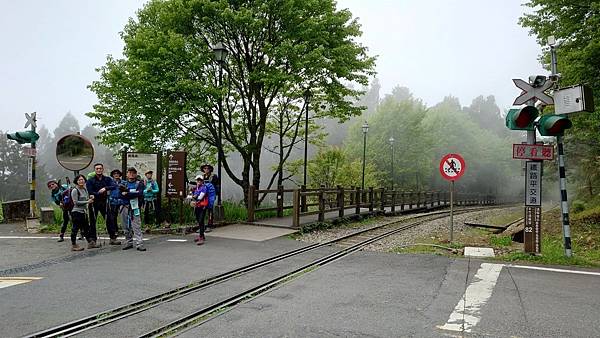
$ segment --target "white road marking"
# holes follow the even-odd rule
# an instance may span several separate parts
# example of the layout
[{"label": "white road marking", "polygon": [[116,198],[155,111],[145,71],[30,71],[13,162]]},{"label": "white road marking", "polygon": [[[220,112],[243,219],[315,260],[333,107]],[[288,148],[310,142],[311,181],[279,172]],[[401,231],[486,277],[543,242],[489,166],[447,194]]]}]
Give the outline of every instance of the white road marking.
[{"label": "white road marking", "polygon": [[450,316],[446,324],[442,326],[437,327],[444,330],[471,332],[471,329],[480,321],[481,309],[487,302],[491,296],[496,283],[503,266],[502,264],[498,264],[482,263],[473,280],[466,290],[463,296],[456,306],[453,312]]},{"label": "white road marking", "polygon": [[43,278],[41,277],[3,277],[1,278],[0,279],[0,289],[16,285],[30,282],[34,280],[38,280]]},{"label": "white road marking", "polygon": [[506,265],[504,266],[515,268],[537,270],[554,272],[567,273],[578,274],[589,275],[600,276],[600,272],[593,272],[585,271],[571,270],[563,269],[549,268],[533,266],[511,265]]},{"label": "white road marking", "polygon": [[187,242],[187,240],[183,239],[167,239],[168,242]]}]

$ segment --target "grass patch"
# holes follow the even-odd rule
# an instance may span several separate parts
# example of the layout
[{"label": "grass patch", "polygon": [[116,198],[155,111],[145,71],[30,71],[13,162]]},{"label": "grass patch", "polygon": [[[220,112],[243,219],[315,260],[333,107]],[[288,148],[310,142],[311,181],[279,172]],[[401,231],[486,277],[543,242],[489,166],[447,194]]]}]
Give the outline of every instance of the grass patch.
[{"label": "grass patch", "polygon": [[[461,249],[468,245],[477,247],[484,246],[493,248],[497,256],[495,260],[514,262],[530,262],[540,264],[563,265],[574,265],[590,267],[600,267],[600,208],[590,208],[579,213],[573,214],[571,228],[573,258],[565,258],[563,243],[561,217],[560,209],[556,208],[543,213],[542,230],[542,255],[537,256],[524,253],[523,244],[512,242],[512,238],[507,235],[497,235],[487,230],[474,228],[466,228],[462,231],[455,233],[453,245],[448,244],[448,233],[432,234],[416,239],[416,243],[439,245]],[[417,246],[399,247],[393,248],[391,252],[402,253],[425,253],[443,255],[451,255],[448,251],[425,245]],[[498,224],[506,224],[522,216],[513,212],[509,212],[504,215],[495,217],[494,221]]]},{"label": "grass patch", "polygon": [[511,246],[512,244],[512,240],[511,236],[491,236],[490,238],[489,236],[490,244],[491,246],[498,247],[502,247]]},{"label": "grass patch", "polygon": [[492,217],[491,217],[486,221],[491,225],[493,225],[504,226],[514,221],[523,217],[524,216],[524,212],[522,208],[518,208],[518,210],[516,210]]}]

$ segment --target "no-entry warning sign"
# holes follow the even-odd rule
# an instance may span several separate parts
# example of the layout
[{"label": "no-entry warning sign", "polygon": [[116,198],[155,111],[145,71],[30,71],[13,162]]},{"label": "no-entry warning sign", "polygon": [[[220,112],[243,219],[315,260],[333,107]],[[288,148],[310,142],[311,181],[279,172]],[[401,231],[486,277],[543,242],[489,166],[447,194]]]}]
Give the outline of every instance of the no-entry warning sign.
[{"label": "no-entry warning sign", "polygon": [[460,154],[451,153],[444,156],[440,162],[439,169],[441,174],[443,178],[450,181],[454,181],[459,179],[464,173],[466,169],[466,165],[464,160]]}]

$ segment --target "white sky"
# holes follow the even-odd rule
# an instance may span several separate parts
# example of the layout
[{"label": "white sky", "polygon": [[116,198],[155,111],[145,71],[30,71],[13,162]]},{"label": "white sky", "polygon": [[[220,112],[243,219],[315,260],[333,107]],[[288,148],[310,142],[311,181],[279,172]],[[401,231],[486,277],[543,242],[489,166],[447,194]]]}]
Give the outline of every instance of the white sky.
[{"label": "white sky", "polygon": [[[511,78],[524,78],[535,73],[545,73],[537,61],[540,49],[535,42],[516,22],[526,8],[521,6],[524,0],[338,0],[338,8],[349,8],[362,24],[363,36],[360,41],[369,48],[371,54],[378,55],[377,68],[383,95],[396,85],[408,86],[414,94],[431,106],[450,94],[458,97],[463,105],[469,105],[472,99],[479,95],[495,95],[500,108],[508,108],[520,91],[512,83]],[[146,0],[91,0],[17,1],[1,0],[0,7],[0,130],[16,131],[23,128],[25,112],[38,111],[39,123],[53,130],[66,112],[70,111],[79,119],[82,126],[92,121],[84,116],[97,100],[86,86],[98,78],[95,68],[103,65],[107,54],[120,56],[123,45],[118,33],[122,30],[126,22]]]}]

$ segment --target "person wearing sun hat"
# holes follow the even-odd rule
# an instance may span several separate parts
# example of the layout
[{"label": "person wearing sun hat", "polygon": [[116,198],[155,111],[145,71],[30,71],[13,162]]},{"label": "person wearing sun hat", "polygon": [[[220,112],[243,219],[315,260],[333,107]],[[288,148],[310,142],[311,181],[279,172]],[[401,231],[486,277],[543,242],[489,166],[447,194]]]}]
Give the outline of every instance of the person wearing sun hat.
[{"label": "person wearing sun hat", "polygon": [[204,220],[208,204],[208,194],[206,186],[204,183],[203,175],[200,174],[195,177],[196,181],[196,186],[192,189],[191,196],[192,200],[194,204],[194,210],[197,222],[199,227],[198,231],[198,235],[194,241],[197,242],[197,245],[202,245],[205,241],[205,227]]},{"label": "person wearing sun hat", "polygon": [[[203,178],[205,182],[211,183],[215,191],[214,196],[220,196],[219,194],[221,183],[219,176],[213,173],[214,169],[212,165],[208,164],[201,165],[201,170],[203,173]],[[208,218],[208,222],[206,232],[210,232],[214,226],[214,198],[207,209]]]}]

